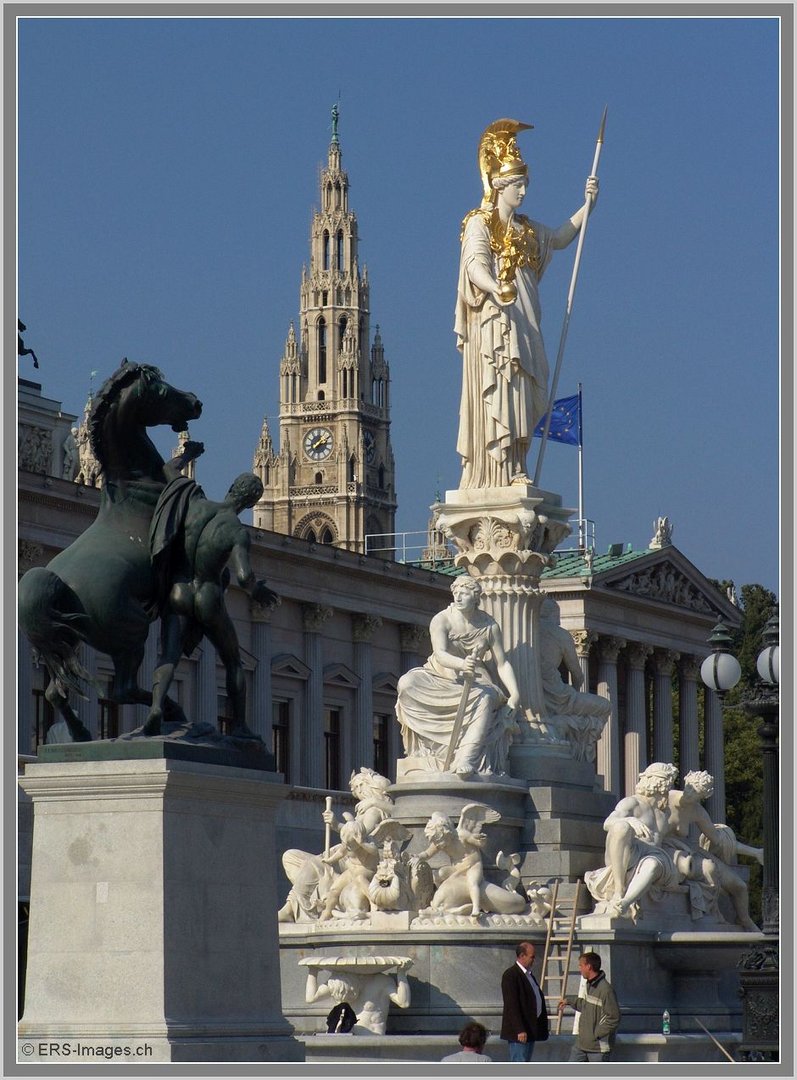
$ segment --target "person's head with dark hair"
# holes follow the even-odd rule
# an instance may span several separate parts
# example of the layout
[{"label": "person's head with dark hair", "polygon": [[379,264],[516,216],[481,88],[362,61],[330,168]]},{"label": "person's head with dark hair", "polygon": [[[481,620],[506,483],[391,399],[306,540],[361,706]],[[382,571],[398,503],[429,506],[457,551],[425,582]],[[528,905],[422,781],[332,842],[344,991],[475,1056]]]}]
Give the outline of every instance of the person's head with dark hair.
[{"label": "person's head with dark hair", "polygon": [[579,968],[582,975],[588,980],[594,979],[601,972],[601,958],[596,952],[588,951],[581,954],[579,958]]},{"label": "person's head with dark hair", "polygon": [[475,1021],[471,1021],[463,1027],[459,1035],[459,1042],[463,1049],[472,1050],[476,1052],[481,1053],[486,1043],[488,1034],[486,1028],[481,1024]]}]

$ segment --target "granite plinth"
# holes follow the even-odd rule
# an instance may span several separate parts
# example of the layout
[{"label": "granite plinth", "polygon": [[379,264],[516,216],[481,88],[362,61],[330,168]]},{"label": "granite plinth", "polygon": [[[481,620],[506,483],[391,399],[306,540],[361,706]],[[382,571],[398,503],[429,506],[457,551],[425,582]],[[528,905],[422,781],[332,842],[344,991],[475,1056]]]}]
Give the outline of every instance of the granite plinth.
[{"label": "granite plinth", "polygon": [[251,745],[245,749],[219,741],[218,745],[154,738],[99,740],[88,742],[41,745],[38,749],[37,760],[42,763],[127,761],[154,760],[195,762],[223,767],[253,769],[273,773],[274,762],[273,757],[259,740],[251,740]]},{"label": "granite plinth", "polygon": [[303,1053],[282,1013],[277,936],[274,816],[286,789],[274,772],[187,759],[207,748],[179,749],[132,744],[133,757],[99,760],[82,746],[83,760],[62,759],[75,753],[75,745],[48,748],[63,760],[43,760],[29,765],[19,783],[34,803],[31,901],[25,1010],[19,1028],[20,1038],[34,1048],[25,1060],[44,1059],[38,1048],[54,1041],[120,1047],[119,1061],[301,1061]]}]

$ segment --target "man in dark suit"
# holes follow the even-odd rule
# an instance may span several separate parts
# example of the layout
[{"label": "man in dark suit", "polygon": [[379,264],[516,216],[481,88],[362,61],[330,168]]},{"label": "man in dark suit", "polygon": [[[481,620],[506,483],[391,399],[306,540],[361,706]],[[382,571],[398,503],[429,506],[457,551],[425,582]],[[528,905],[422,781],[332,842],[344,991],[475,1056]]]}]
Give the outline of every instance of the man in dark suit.
[{"label": "man in dark suit", "polygon": [[531,1060],[535,1042],[547,1040],[548,1036],[548,1017],[544,998],[540,987],[531,970],[535,957],[535,947],[525,940],[516,946],[516,962],[503,973],[501,984],[503,1003],[501,1038],[508,1042],[509,1062],[527,1062]]}]

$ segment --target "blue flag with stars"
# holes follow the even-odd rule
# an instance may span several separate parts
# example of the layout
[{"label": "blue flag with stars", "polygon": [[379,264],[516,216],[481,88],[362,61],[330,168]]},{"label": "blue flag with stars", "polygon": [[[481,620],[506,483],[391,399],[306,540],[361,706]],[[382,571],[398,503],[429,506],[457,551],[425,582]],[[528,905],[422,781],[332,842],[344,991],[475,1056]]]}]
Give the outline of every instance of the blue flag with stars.
[{"label": "blue flag with stars", "polygon": [[[553,406],[550,427],[548,436],[550,440],[577,446],[581,446],[581,419],[580,394],[555,400]],[[547,413],[541,418],[532,435],[541,438],[544,432]]]}]

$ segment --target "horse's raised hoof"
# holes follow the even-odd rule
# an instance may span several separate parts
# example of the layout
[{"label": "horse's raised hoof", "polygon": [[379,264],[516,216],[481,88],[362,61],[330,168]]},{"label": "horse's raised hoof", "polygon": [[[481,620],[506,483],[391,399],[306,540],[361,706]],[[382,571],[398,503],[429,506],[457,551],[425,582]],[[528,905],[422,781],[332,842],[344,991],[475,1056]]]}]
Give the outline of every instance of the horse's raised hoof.
[{"label": "horse's raised hoof", "polygon": [[143,726],[142,730],[142,734],[148,737],[157,736],[161,734],[161,724],[162,714],[161,710],[152,710],[149,715],[147,720]]}]

